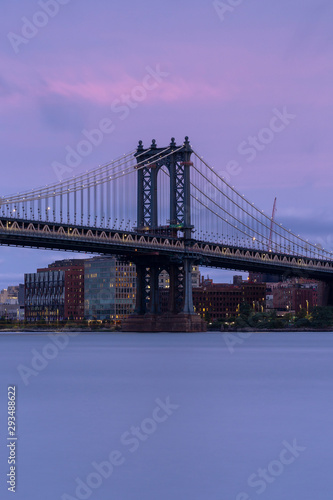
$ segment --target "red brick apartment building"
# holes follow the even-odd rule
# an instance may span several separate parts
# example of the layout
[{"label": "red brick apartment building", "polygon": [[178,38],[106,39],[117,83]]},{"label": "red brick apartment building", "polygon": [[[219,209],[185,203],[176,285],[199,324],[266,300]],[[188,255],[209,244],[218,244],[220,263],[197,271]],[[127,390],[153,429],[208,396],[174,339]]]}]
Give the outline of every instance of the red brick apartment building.
[{"label": "red brick apartment building", "polygon": [[64,299],[64,319],[69,320],[71,319],[76,320],[84,320],[84,259],[73,259],[71,260],[57,261],[49,265],[47,269],[37,270],[37,272],[50,270],[53,271],[64,271],[65,276],[64,283],[64,290],[65,294]]},{"label": "red brick apartment building", "polygon": [[[196,311],[201,317],[205,318],[209,317],[212,321],[235,316],[239,314],[240,305],[244,302],[250,305],[255,311],[259,312],[265,311],[266,283],[260,283],[243,282],[236,285],[222,284],[213,283],[212,280],[203,280],[202,284],[198,287],[193,289],[193,303]],[[167,312],[168,308],[169,290],[159,288],[161,312]]]},{"label": "red brick apartment building", "polygon": [[314,281],[296,280],[274,284],[267,284],[268,291],[271,295],[273,300],[272,303],[272,307],[278,311],[293,311],[297,313],[302,309],[306,310],[309,312],[314,306],[321,305],[322,301],[321,296],[321,289],[318,283]]},{"label": "red brick apartment building", "polygon": [[238,285],[234,285],[210,283],[202,286],[193,290],[193,301],[195,309],[202,317],[208,316],[211,320],[216,320],[222,318],[232,317],[238,315],[241,303],[247,303],[252,307],[254,311],[261,312],[265,310],[266,284],[260,283],[245,282]]},{"label": "red brick apartment building", "polygon": [[45,268],[38,269],[37,273],[25,274],[25,317],[27,321],[38,321],[42,319],[46,321],[71,320],[79,321],[84,319],[84,259],[74,259],[70,260],[57,261]]}]

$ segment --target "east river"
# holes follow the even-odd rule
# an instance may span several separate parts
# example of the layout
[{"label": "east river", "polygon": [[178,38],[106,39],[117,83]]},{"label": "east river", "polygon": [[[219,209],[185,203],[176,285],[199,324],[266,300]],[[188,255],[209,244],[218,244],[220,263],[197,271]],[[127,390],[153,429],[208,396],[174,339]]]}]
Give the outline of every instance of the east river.
[{"label": "east river", "polygon": [[331,500],[333,489],[333,333],[263,333],[241,336],[216,333],[194,334],[124,334],[120,333],[62,334],[7,334],[0,334],[0,437],[0,499],[13,498],[6,483],[10,470],[7,431],[7,387],[16,387],[15,458],[16,500],[76,500],[244,500],[262,499]]}]

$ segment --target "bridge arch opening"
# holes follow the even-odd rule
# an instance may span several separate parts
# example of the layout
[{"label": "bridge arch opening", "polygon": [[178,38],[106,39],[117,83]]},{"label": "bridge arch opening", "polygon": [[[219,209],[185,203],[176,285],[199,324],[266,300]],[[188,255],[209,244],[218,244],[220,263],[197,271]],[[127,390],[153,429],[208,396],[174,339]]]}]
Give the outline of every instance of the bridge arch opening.
[{"label": "bridge arch opening", "polygon": [[170,177],[168,169],[166,166],[162,166],[159,170],[157,176],[157,222],[159,227],[168,227],[170,224]]}]

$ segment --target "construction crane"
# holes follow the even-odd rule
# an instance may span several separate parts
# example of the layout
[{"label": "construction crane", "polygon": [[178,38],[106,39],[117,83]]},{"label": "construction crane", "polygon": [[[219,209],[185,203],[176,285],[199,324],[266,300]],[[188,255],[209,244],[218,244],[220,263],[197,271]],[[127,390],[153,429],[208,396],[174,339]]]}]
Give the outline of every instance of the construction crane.
[{"label": "construction crane", "polygon": [[272,249],[272,243],[273,227],[276,211],[277,210],[276,207],[277,199],[275,196],[273,207],[271,221],[270,229],[269,242],[268,249],[271,253]]}]

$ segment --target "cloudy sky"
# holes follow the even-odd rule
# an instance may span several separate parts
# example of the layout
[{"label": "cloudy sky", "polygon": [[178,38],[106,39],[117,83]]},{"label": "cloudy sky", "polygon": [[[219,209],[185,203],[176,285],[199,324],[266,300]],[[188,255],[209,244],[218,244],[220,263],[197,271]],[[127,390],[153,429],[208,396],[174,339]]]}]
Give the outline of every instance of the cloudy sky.
[{"label": "cloudy sky", "polygon": [[[295,231],[333,250],[333,177],[332,173],[333,77],[333,3],[329,0],[302,0],[286,1],[251,0],[208,2],[203,0],[126,2],[101,0],[3,0],[1,5],[0,86],[1,196],[57,181],[55,162],[64,163],[68,147],[75,148],[83,137],[82,131],[95,129],[105,117],[112,121],[112,132],[104,135],[102,143],[82,160],[75,173],[85,171],[135,148],[140,138],[148,146],[154,137],[161,146],[168,144],[173,135],[179,143],[188,134],[193,147],[221,173],[231,159],[240,163],[240,173],[232,177],[232,184],[269,214],[277,196],[277,219]],[[1,288],[22,281],[24,274],[66,255],[62,253],[0,247]],[[267,138],[267,127],[271,127],[275,125],[267,143],[248,146],[256,137]],[[137,89],[149,80],[149,88],[143,96]],[[278,126],[272,120],[278,112],[284,117]],[[134,92],[138,100],[125,101]],[[229,274],[218,272],[214,275],[226,278]]]}]

